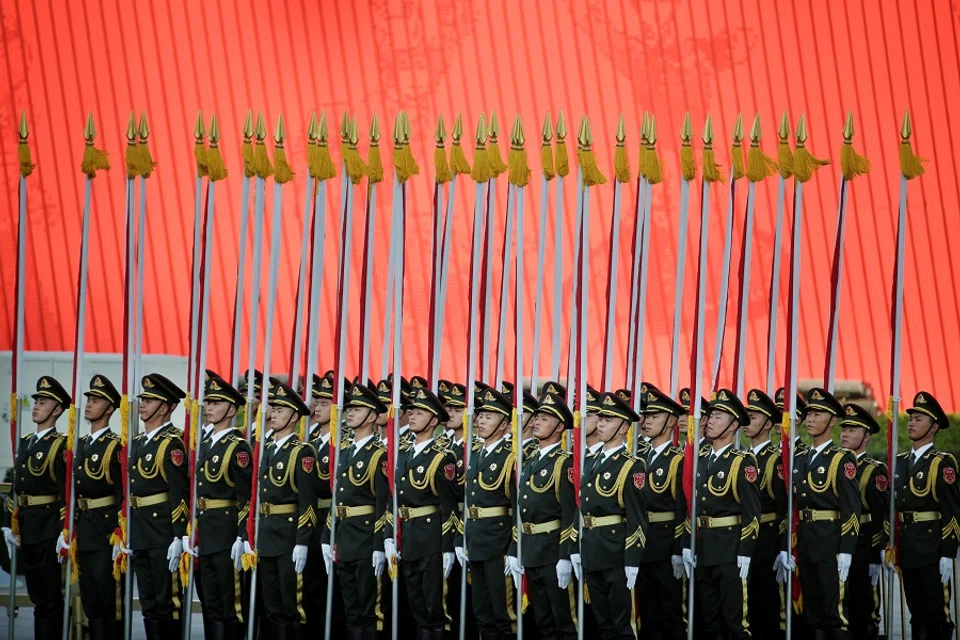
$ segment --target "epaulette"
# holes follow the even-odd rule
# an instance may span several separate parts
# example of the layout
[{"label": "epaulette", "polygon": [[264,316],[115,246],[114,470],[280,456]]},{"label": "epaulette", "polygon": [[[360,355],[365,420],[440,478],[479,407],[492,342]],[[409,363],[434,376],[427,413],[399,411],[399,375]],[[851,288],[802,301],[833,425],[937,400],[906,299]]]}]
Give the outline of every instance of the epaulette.
[{"label": "epaulette", "polygon": [[571,457],[572,453],[560,447],[556,447],[553,452],[555,455],[566,458],[567,457]]},{"label": "epaulette", "polygon": [[112,431],[108,431],[104,434],[107,439],[112,440],[120,440],[120,436]]},{"label": "epaulette", "polygon": [[955,466],[957,465],[955,456],[951,453],[944,451],[933,451],[933,454],[937,457],[946,460],[950,462]]},{"label": "epaulette", "polygon": [[475,440],[473,445],[472,447],[472,451],[476,452],[480,451],[483,447],[483,445],[482,441]]},{"label": "epaulette", "polygon": [[669,445],[665,451],[676,455],[683,455],[683,449],[679,446]]},{"label": "epaulette", "polygon": [[441,444],[445,447],[449,447],[452,440],[446,433],[443,433],[435,438],[435,444]]},{"label": "epaulette", "polygon": [[628,460],[634,461],[638,461],[640,458],[631,454],[628,450],[624,449],[614,454],[613,453],[614,457],[621,456]]},{"label": "epaulette", "polygon": [[21,440],[28,440],[33,437],[34,433],[28,433],[21,436]]},{"label": "epaulette", "polygon": [[441,453],[447,453],[449,450],[445,443],[441,442],[438,440],[431,446],[431,450]]},{"label": "epaulette", "polygon": [[340,449],[341,451],[346,450],[352,445],[352,442],[348,441],[345,440],[340,443]]},{"label": "epaulette", "polygon": [[886,467],[885,463],[873,458],[867,456],[863,457],[863,462],[866,463],[872,464],[877,467],[885,469]]},{"label": "epaulette", "polygon": [[386,445],[382,440],[378,439],[373,439],[368,445],[383,451],[386,451]]},{"label": "epaulette", "polygon": [[909,456],[911,452],[910,451],[906,451],[906,452],[899,453],[897,456],[898,459],[902,459],[906,460]]},{"label": "epaulette", "polygon": [[405,439],[401,439],[399,443],[399,451],[407,451],[411,449],[414,445],[410,441]]},{"label": "epaulette", "polygon": [[710,453],[712,448],[710,444],[706,443],[705,443],[700,446],[699,451],[699,455],[706,455]]}]

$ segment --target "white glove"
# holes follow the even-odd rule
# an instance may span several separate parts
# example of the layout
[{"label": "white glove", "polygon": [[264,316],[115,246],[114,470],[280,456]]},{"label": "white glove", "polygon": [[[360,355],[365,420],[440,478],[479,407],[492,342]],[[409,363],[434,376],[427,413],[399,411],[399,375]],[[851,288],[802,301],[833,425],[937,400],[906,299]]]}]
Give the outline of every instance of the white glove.
[{"label": "white glove", "polygon": [[837,563],[840,582],[846,582],[852,561],[852,555],[847,553],[839,553],[837,557]]},{"label": "white glove", "polygon": [[571,579],[573,568],[572,561],[560,559],[556,566],[556,572],[558,583],[558,587],[561,589],[565,589],[569,586]]},{"label": "white glove", "polygon": [[61,533],[57,540],[55,548],[55,553],[57,557],[58,563],[62,564],[69,553],[70,544],[66,541],[64,532]]},{"label": "white glove", "polygon": [[443,575],[445,580],[449,577],[455,562],[455,554],[451,552],[443,552],[442,555],[443,571]]},{"label": "white glove", "polygon": [[323,558],[327,574],[331,572],[334,559],[334,554],[331,545],[327,544],[322,544],[321,546]]},{"label": "white glove", "polygon": [[305,568],[308,555],[308,547],[305,545],[295,545],[292,554],[292,561],[295,566],[295,571],[297,574],[301,574]]},{"label": "white glove", "polygon": [[197,557],[198,550],[197,547],[192,547],[190,544],[190,540],[189,536],[182,536],[182,548],[184,552],[193,557]]},{"label": "white glove", "polygon": [[949,583],[952,579],[954,563],[952,558],[946,557],[941,557],[939,564],[941,582],[945,585]]},{"label": "white glove", "polygon": [[232,546],[230,554],[231,559],[234,563],[236,571],[240,571],[242,568],[242,556],[244,552],[244,547],[242,539],[238,536]]},{"label": "white glove", "polygon": [[690,578],[696,565],[696,560],[689,548],[684,548],[682,551],[682,561],[687,578]]},{"label": "white glove", "polygon": [[570,554],[570,561],[572,565],[573,571],[578,581],[582,580],[582,575],[581,558],[580,554]]},{"label": "white glove", "polygon": [[628,590],[632,590],[635,586],[638,574],[638,567],[628,566],[624,567],[626,578],[626,586]]},{"label": "white glove", "polygon": [[683,563],[682,556],[678,555],[672,555],[671,558],[671,563],[673,571],[674,578],[678,580],[683,576]]},{"label": "white glove", "polygon": [[869,564],[869,574],[872,586],[875,587],[878,585],[879,581],[882,571],[881,565],[877,564]]},{"label": "white glove", "polygon": [[751,559],[750,557],[742,556],[737,556],[737,565],[739,569],[739,575],[741,580],[746,580],[748,576]]},{"label": "white glove", "polygon": [[467,555],[463,547],[457,546],[455,549],[455,554],[458,561],[460,563],[461,567],[466,568],[468,561]]},{"label": "white glove", "polygon": [[796,568],[795,561],[790,553],[782,551],[777,555],[772,569],[776,572],[776,579],[779,584],[784,584],[795,569]]},{"label": "white glove", "polygon": [[518,559],[514,556],[506,556],[504,575],[512,575],[515,587],[519,589],[521,585],[522,575],[524,571]]},{"label": "white glove", "polygon": [[167,552],[168,568],[171,573],[177,572],[183,550],[182,546],[182,542],[180,537],[175,537],[169,547]]},{"label": "white glove", "polygon": [[7,547],[9,557],[13,558],[16,552],[16,549],[20,547],[20,542],[17,536],[14,535],[9,527],[3,527],[2,530],[5,543]]},{"label": "white glove", "polygon": [[395,540],[391,538],[384,539],[384,551],[386,560],[393,564],[401,558],[400,554],[396,548]]},{"label": "white glove", "polygon": [[373,551],[372,558],[372,566],[376,577],[379,578],[383,573],[386,563],[386,554],[381,551]]}]

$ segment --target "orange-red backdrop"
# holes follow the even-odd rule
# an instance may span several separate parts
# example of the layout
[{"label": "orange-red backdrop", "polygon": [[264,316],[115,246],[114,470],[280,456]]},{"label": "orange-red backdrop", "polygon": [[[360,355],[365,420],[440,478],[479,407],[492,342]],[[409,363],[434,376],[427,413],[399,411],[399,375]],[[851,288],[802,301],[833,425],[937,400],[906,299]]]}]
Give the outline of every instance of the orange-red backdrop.
[{"label": "orange-red backdrop", "polygon": [[[2,3],[0,129],[6,132],[0,169],[5,190],[0,239],[0,349],[11,348],[16,216],[16,125],[21,108],[27,109],[37,173],[30,179],[26,348],[34,350],[72,350],[82,184],[78,170],[85,114],[92,111],[115,168],[94,182],[87,349],[111,353],[121,349],[124,130],[130,110],[147,110],[157,171],[149,181],[146,277],[146,352],[183,354],[187,351],[193,188],[192,133],[197,110],[219,115],[229,178],[218,191],[211,319],[210,366],[226,370],[237,257],[241,127],[248,108],[265,113],[271,133],[279,113],[285,116],[296,180],[285,189],[282,271],[276,322],[274,369],[285,370],[292,323],[303,210],[305,128],[312,110],[326,110],[334,132],[345,107],[357,115],[363,133],[376,112],[389,132],[398,108],[410,112],[414,151],[423,170],[411,186],[404,344],[405,373],[423,372],[426,366],[432,133],[439,112],[450,122],[462,111],[469,135],[480,113],[496,109],[506,134],[516,113],[523,115],[534,174],[527,197],[527,330],[530,337],[539,201],[538,133],[546,110],[564,110],[573,131],[583,113],[590,116],[601,168],[611,176],[616,117],[625,114],[634,168],[640,115],[647,109],[657,116],[667,181],[655,189],[645,377],[667,386],[679,192],[678,133],[687,109],[698,133],[708,112],[714,117],[721,163],[728,166],[730,135],[737,113],[761,113],[766,151],[775,152],[775,128],[785,107],[793,123],[806,112],[813,153],[835,159],[805,190],[800,377],[819,377],[823,364],[842,127],[847,108],[856,114],[856,147],[874,162],[871,174],[856,180],[850,196],[837,378],[865,379],[883,399],[889,384],[889,310],[898,186],[897,131],[905,108],[913,114],[916,149],[932,159],[926,175],[911,184],[906,261],[903,394],[925,387],[952,409],[960,408],[960,386],[950,365],[960,357],[957,297],[960,261],[951,254],[960,236],[955,149],[960,131],[947,114],[960,89],[956,16],[951,3],[928,0],[882,3],[865,0],[737,1],[482,2],[365,0],[357,2],[128,2],[44,0]],[[442,370],[445,377],[464,378],[472,181],[460,180]],[[746,384],[762,383],[776,180],[758,186]],[[591,372],[599,380],[612,189],[609,184],[594,191],[591,242]],[[629,252],[635,183],[625,186],[614,385],[623,380],[627,336]],[[337,181],[332,182],[321,329],[321,369],[332,364]],[[390,195],[387,182],[379,190],[372,371],[378,374]],[[712,355],[727,188],[713,190],[707,349]],[[681,361],[688,359],[700,190],[693,188]],[[564,262],[571,263],[574,184],[567,180]],[[730,381],[735,297],[735,266],[722,382]],[[353,290],[349,343],[358,341],[358,294]],[[784,270],[778,375],[782,379],[786,274]],[[505,175],[498,186],[499,228],[506,195]],[[743,218],[744,185],[738,192],[736,237]],[[548,290],[545,305],[546,337],[554,301]],[[356,368],[356,348],[349,349],[348,369]],[[352,256],[355,275],[361,266],[359,247]]]}]

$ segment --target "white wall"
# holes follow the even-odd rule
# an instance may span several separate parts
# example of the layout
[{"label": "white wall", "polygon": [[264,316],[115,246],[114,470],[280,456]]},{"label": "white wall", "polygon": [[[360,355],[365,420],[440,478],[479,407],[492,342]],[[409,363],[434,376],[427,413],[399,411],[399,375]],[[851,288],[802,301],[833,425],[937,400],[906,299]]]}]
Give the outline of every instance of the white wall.
[{"label": "white wall", "polygon": [[[69,392],[72,378],[73,353],[64,352],[26,352],[24,356],[22,383],[23,392],[28,401],[35,390],[37,379],[43,375],[53,375]],[[0,477],[13,462],[10,438],[10,393],[12,381],[12,352],[0,352]],[[83,359],[81,374],[83,390],[87,390],[90,378],[96,374],[106,375],[120,390],[122,362],[120,354],[86,354]],[[187,358],[182,356],[154,355],[144,355],[143,360],[144,373],[161,373],[182,388],[186,390]],[[20,422],[21,433],[29,433],[36,427],[30,421],[30,406],[24,408],[19,414],[27,419]],[[184,419],[182,403],[174,414],[173,423],[181,427]],[[115,412],[111,419],[111,428],[118,431],[120,423],[119,412]],[[67,421],[66,414],[56,424],[59,431],[67,432]],[[89,425],[81,420],[78,428],[81,436],[89,432]],[[83,416],[82,405],[77,414]],[[140,392],[138,380],[135,392]]]}]

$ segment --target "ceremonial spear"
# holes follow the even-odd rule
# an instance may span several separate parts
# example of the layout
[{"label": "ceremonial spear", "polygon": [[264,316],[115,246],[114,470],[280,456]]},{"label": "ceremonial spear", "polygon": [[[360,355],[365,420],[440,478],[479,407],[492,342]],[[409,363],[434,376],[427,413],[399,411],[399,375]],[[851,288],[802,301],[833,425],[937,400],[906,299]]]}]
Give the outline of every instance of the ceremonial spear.
[{"label": "ceremonial spear", "polygon": [[[493,267],[493,242],[494,212],[496,208],[496,178],[508,169],[500,155],[498,140],[499,126],[496,112],[492,111],[490,119],[489,130],[489,142],[486,149],[489,160],[490,175],[487,188],[487,203],[485,217],[483,265],[480,295],[483,299],[480,318],[482,341],[482,364],[480,380],[490,383],[490,359],[492,351],[490,347]],[[504,255],[505,257],[512,230],[509,215],[509,204],[510,192],[508,188],[507,221],[504,232]],[[499,344],[497,350],[497,368],[502,358],[502,351]],[[503,375],[500,380],[495,380],[495,385],[499,390]],[[505,319],[505,308],[501,313],[501,325]],[[502,282],[509,282],[508,278]]]},{"label": "ceremonial spear", "polygon": [[[513,243],[515,204],[511,201],[516,198],[516,190],[511,188],[512,184],[508,182],[504,236],[502,251],[502,265],[497,343],[497,353],[494,383],[496,389],[501,389],[504,378],[506,330],[511,274],[509,266],[513,261],[515,249]],[[491,139],[487,150],[491,157],[491,166],[494,170],[494,177],[498,176],[509,167],[502,162],[497,141],[498,126],[495,111],[491,117]],[[488,247],[486,268],[488,274],[486,295],[488,301],[492,294],[492,242]],[[491,189],[488,195],[489,199],[487,239],[492,238],[493,218],[495,189]],[[488,336],[491,323],[488,318],[484,326],[485,340]],[[522,381],[517,382],[522,388]]]},{"label": "ceremonial spear", "polygon": [[[560,373],[560,350],[562,330],[562,310],[563,282],[565,277],[563,259],[563,204],[564,200],[563,187],[564,179],[569,173],[568,151],[566,147],[565,139],[567,132],[563,112],[559,111],[556,129],[557,141],[554,156],[554,169],[557,175],[554,227],[554,249],[553,308],[551,327],[552,338],[551,361],[549,372],[550,379],[559,381]],[[575,320],[571,317],[571,328]]]},{"label": "ceremonial spear", "polygon": [[[556,175],[551,142],[553,134],[549,110],[545,118],[542,130],[541,153],[542,174],[541,189],[537,265],[535,293],[533,338],[531,371],[532,393],[537,397],[539,389],[541,323],[543,299],[545,259],[547,236],[547,220],[549,208],[549,183]],[[556,255],[560,247],[554,246],[554,263],[559,265],[561,256]],[[555,327],[551,335],[555,342],[558,333]],[[556,297],[554,303],[555,309],[559,309]]]},{"label": "ceremonial spear", "polygon": [[[708,114],[702,136],[703,143],[701,197],[701,214],[696,293],[693,345],[691,351],[691,401],[688,418],[687,441],[684,452],[684,468],[683,487],[687,501],[690,535],[690,554],[696,559],[696,486],[695,482],[703,407],[700,400],[703,394],[703,366],[705,319],[708,242],[711,185],[722,180],[712,146],[714,137],[711,119]],[[694,640],[695,581],[695,573],[691,572],[688,579],[688,640]]]},{"label": "ceremonial spear", "polygon": [[789,146],[789,124],[786,110],[784,110],[778,130],[778,161],[779,173],[777,203],[768,311],[766,389],[768,396],[773,397],[776,388],[775,377],[776,371],[775,366],[777,351],[777,333],[782,249],[782,233],[786,192],[786,180],[793,176],[793,155]]},{"label": "ceremonial spear", "polygon": [[[185,441],[185,446],[189,446],[189,438],[192,431],[191,426],[197,419],[196,413],[197,409],[194,404],[196,371],[198,357],[199,315],[202,292],[202,248],[204,243],[203,178],[208,176],[207,153],[204,143],[205,133],[202,112],[198,112],[194,133],[195,142],[194,153],[197,169],[197,176],[195,181],[194,214],[193,257],[191,267],[190,320],[190,329],[187,361],[186,396],[184,405],[185,419],[183,432]],[[132,331],[133,343],[132,355],[133,363],[131,372],[132,382],[131,388],[135,388],[137,379],[136,350],[136,336],[138,323],[134,314]],[[132,208],[133,194],[132,179],[128,165],[128,206]]]},{"label": "ceremonial spear", "polygon": [[[78,410],[82,396],[83,376],[82,371],[85,337],[89,232],[91,208],[92,182],[98,170],[109,170],[110,166],[106,152],[94,147],[96,133],[92,113],[88,115],[84,133],[86,144],[80,169],[86,176],[81,231],[77,295],[77,309],[72,379],[72,401],[68,411],[68,428],[64,460],[67,478],[65,484],[65,509],[61,509],[63,531],[58,548],[59,554],[65,558],[66,569],[65,573],[71,584],[77,580],[74,574],[76,545],[73,539],[74,531],[75,497],[73,490],[74,478],[73,456],[78,444],[78,435],[76,427]],[[64,589],[62,639],[68,640],[70,628],[70,605],[71,589],[69,585]],[[15,525],[12,529],[17,535],[19,527]],[[13,521],[18,515],[15,511]]]},{"label": "ceremonial spear", "polygon": [[361,323],[359,371],[361,381],[366,381],[369,377],[370,325],[372,302],[372,278],[374,267],[375,241],[376,185],[383,180],[383,169],[379,146],[380,131],[377,116],[374,113],[370,133],[370,148],[366,170],[368,181],[366,207],[362,273],[361,278],[361,304],[360,311]]},{"label": "ceremonial spear", "polygon": [[[11,366],[10,429],[12,452],[12,460],[16,460],[22,427],[19,418],[20,413],[24,406],[23,383],[24,333],[26,269],[25,256],[26,252],[27,218],[27,179],[37,166],[32,161],[28,141],[29,133],[25,109],[21,115],[18,131],[18,155],[20,175],[18,195],[18,220],[15,295],[15,311],[13,341],[14,350]],[[13,613],[15,609],[17,565],[17,552],[10,556],[10,580],[8,614],[8,637],[14,638],[15,619]],[[10,498],[16,506],[15,474]],[[18,521],[14,517],[10,528]],[[19,530],[12,532],[19,537]]]},{"label": "ceremonial spear", "polygon": [[432,393],[437,393],[440,356],[442,346],[438,330],[438,311],[443,251],[443,185],[453,178],[446,158],[445,143],[446,133],[442,113],[438,118],[434,136],[436,143],[434,154],[434,180],[432,233],[431,246],[432,251],[428,327],[428,376]]},{"label": "ceremonial spear", "polygon": [[[643,224],[644,196],[648,187],[644,158],[647,152],[646,147],[646,139],[649,127],[649,114],[645,111],[642,120],[640,134],[641,139],[640,144],[639,161],[634,221],[634,232],[632,242],[632,248],[630,303],[628,327],[628,342],[627,359],[635,357],[637,340],[635,319],[637,315],[638,300],[640,285],[640,267],[642,259],[642,248],[645,229]],[[639,382],[634,380],[634,368],[627,365],[625,386],[632,391],[639,386]]]},{"label": "ceremonial spear", "polygon": [[[239,221],[239,233],[237,275],[232,327],[232,343],[230,365],[230,382],[237,389],[240,385],[241,338],[242,332],[242,313],[246,275],[245,270],[250,189],[255,173],[253,165],[253,150],[252,139],[254,132],[252,121],[252,114],[249,110],[243,129],[242,155],[244,174],[241,180],[241,201]],[[245,433],[252,417],[247,411],[244,412],[243,427]],[[257,263],[253,269],[257,270],[261,267]],[[198,175],[200,169],[198,164]]]}]

